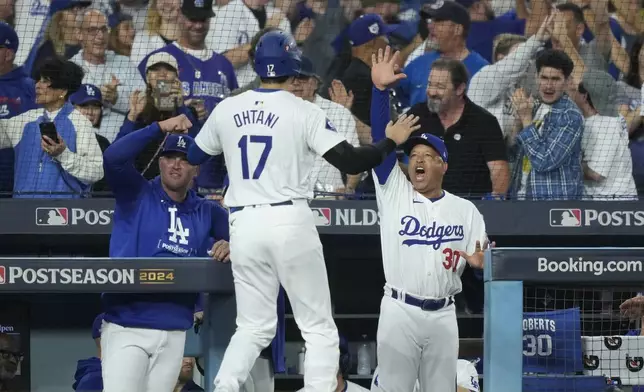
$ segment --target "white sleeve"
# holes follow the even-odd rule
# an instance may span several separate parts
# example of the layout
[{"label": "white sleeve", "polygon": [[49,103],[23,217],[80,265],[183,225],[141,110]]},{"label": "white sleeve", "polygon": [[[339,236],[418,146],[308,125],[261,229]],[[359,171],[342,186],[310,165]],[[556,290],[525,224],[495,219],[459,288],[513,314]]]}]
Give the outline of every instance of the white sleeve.
[{"label": "white sleeve", "polygon": [[308,147],[318,155],[322,156],[331,149],[342,142],[347,140],[338,133],[335,127],[326,116],[323,110],[315,106],[314,109],[310,111],[311,117],[307,117],[312,120],[306,120],[306,132],[305,136]]},{"label": "white sleeve", "polygon": [[641,90],[641,94],[640,111],[640,116],[644,116],[644,88],[642,88]]},{"label": "white sleeve", "polygon": [[29,111],[20,115],[7,119],[0,119],[0,149],[5,148],[13,148],[20,142],[26,125],[28,122]]},{"label": "white sleeve", "polygon": [[[240,33],[237,26],[231,26],[231,20],[235,19],[233,15],[222,9],[217,14],[215,17],[211,18],[210,25],[210,30],[206,38],[206,46],[213,50],[216,53],[221,54],[238,46],[238,37]],[[227,6],[221,8],[229,8]]]},{"label": "white sleeve", "polygon": [[67,148],[58,156],[55,159],[59,161],[63,169],[78,180],[87,184],[92,184],[103,178],[103,159],[101,150],[98,141],[91,123],[87,118],[75,111],[69,116],[75,129],[76,139],[76,152],[74,153]]},{"label": "white sleeve", "polygon": [[625,120],[622,122],[623,117],[619,116],[618,118],[614,118],[602,117],[598,127],[585,127],[584,134],[587,138],[585,145],[584,155],[583,159],[587,164],[589,168],[603,177],[607,178],[614,164],[613,162],[620,142],[619,132],[624,131],[622,127],[626,126]]},{"label": "white sleeve", "polygon": [[476,242],[479,241],[481,247],[483,247],[488,237],[487,236],[485,223],[482,215],[474,204],[468,202],[470,205],[471,213],[470,221],[469,225],[470,229],[469,237],[467,239],[467,245],[466,254],[474,254],[476,247]]},{"label": "white sleeve", "polygon": [[200,149],[206,153],[212,156],[220,155],[223,151],[222,145],[217,132],[216,113],[221,106],[217,106],[210,115],[197,135],[195,139],[195,142]]},{"label": "white sleeve", "polygon": [[117,56],[114,63],[115,67],[113,71],[115,75],[119,80],[121,84],[117,88],[118,95],[117,100],[113,107],[118,112],[124,114],[128,112],[129,108],[129,99],[133,91],[137,89],[143,91],[147,90],[138,70],[130,61],[127,57],[121,56]]},{"label": "white sleeve", "polygon": [[374,180],[377,199],[389,202],[394,202],[398,200],[408,199],[413,199],[413,195],[414,191],[413,186],[405,174],[400,167],[397,161],[396,162],[383,185],[381,183],[377,171],[372,169]]}]

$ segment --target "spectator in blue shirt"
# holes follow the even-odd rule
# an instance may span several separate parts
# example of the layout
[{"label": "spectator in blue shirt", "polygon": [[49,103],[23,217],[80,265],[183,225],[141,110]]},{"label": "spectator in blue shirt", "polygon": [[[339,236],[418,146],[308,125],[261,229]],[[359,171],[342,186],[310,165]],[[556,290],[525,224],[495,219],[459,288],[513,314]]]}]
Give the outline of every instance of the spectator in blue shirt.
[{"label": "spectator in blue shirt", "polygon": [[[22,66],[15,66],[14,61],[20,43],[16,32],[8,23],[0,22],[0,119],[8,119],[36,107],[35,100],[35,83],[27,74]],[[13,184],[14,150],[9,148],[0,150],[0,193],[7,196],[12,192]]]},{"label": "spectator in blue shirt", "polygon": [[[466,44],[469,49],[479,54],[488,62],[492,62],[493,43],[496,36],[500,34],[507,33],[522,35],[524,34],[526,25],[526,19],[520,18],[515,19],[501,18],[496,18],[493,10],[488,1],[482,0],[455,0],[460,4],[467,8],[472,22]],[[535,15],[536,18],[541,18],[541,15]]]},{"label": "spectator in blue shirt", "polygon": [[534,104],[532,99],[521,89],[517,89],[513,95],[512,99],[516,115],[522,124],[522,129],[511,133],[509,143],[511,147],[510,160],[514,162],[511,190],[512,195],[519,199],[550,200],[558,200],[580,199],[583,194],[582,156],[581,143],[584,123],[582,114],[577,106],[565,92],[569,84],[574,65],[569,56],[562,51],[556,50],[546,50],[539,54],[536,61],[539,104]]},{"label": "spectator in blue shirt", "polygon": [[489,64],[481,55],[467,48],[466,42],[471,26],[471,19],[467,9],[454,1],[443,1],[441,8],[430,7],[428,16],[433,20],[430,26],[430,38],[437,46],[437,50],[433,50],[415,59],[405,67],[404,72],[408,77],[402,80],[399,86],[402,101],[404,106],[412,106],[418,103],[426,101],[426,95],[427,83],[432,63],[440,57],[444,57],[462,61],[468,71],[470,78],[482,68]]}]

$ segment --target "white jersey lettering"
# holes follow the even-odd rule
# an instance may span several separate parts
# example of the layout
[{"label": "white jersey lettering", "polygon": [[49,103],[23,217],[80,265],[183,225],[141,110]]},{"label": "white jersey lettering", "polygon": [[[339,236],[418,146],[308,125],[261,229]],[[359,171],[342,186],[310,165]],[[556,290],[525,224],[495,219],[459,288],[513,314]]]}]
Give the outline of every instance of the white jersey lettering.
[{"label": "white jersey lettering", "polygon": [[286,91],[257,89],[223,100],[213,111],[196,138],[196,143],[202,150],[211,155],[224,154],[230,185],[224,201],[225,205],[232,207],[261,204],[277,203],[295,199],[307,199],[313,197],[310,176],[316,156],[321,156],[345,139],[335,131],[322,110],[314,104],[303,100]]}]

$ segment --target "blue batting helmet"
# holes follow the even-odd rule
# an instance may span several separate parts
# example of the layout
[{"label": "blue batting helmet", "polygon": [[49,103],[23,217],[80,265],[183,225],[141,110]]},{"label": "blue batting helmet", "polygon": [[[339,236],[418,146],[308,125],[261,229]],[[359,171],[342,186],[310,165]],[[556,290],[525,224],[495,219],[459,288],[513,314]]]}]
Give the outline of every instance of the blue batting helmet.
[{"label": "blue batting helmet", "polygon": [[254,71],[262,78],[276,78],[281,77],[296,76],[300,68],[301,56],[301,52],[292,36],[284,31],[279,30],[266,33],[259,40],[256,47],[254,59]]}]

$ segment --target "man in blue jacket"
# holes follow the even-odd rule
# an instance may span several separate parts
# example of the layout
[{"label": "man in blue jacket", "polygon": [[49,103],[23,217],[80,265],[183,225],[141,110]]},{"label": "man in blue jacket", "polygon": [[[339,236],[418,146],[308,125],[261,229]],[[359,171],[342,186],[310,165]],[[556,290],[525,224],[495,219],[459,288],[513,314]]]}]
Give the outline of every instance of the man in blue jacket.
[{"label": "man in blue jacket", "polygon": [[[23,67],[14,65],[14,61],[19,45],[18,37],[13,27],[4,22],[0,22],[0,119],[8,119],[36,107],[35,100],[35,83],[27,74]],[[0,193],[11,193],[13,186],[13,178],[14,152],[12,148],[0,150]]]},{"label": "man in blue jacket", "polygon": [[[228,213],[216,203],[199,197],[192,189],[192,182],[199,169],[187,162],[187,151],[194,142],[185,132],[193,125],[184,114],[151,125],[117,140],[104,153],[105,175],[116,202],[109,257],[144,257],[148,258],[207,257],[209,252],[217,260],[227,260],[229,256],[228,237]],[[138,294],[104,293],[102,298],[105,310],[104,322],[101,332],[101,342],[104,392],[172,392],[180,372],[184,349],[186,332],[193,324],[198,293],[184,294],[171,293]],[[159,161],[160,176],[150,181],[145,180],[136,170],[133,164],[134,159],[148,143],[165,133],[165,140]],[[213,238],[216,242],[210,249]]]}]

